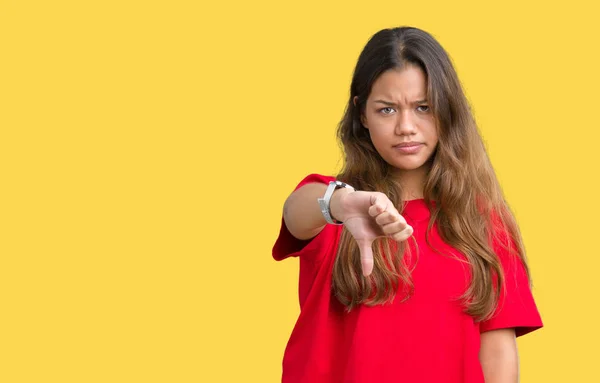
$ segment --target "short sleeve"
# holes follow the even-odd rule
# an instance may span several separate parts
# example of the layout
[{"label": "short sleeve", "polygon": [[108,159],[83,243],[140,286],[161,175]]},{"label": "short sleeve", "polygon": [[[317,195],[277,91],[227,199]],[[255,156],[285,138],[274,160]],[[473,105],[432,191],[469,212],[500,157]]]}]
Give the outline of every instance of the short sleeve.
[{"label": "short sleeve", "polygon": [[[499,237],[500,239],[494,241],[494,249],[500,260],[504,274],[505,286],[500,292],[499,303],[491,319],[481,322],[480,327],[480,332],[508,328],[514,328],[516,336],[521,336],[543,327],[542,321],[533,297],[526,271],[522,260],[514,251],[510,251],[511,247],[514,249],[513,241],[507,241],[508,237],[504,232]],[[513,246],[503,246],[500,242],[509,243]]]},{"label": "short sleeve", "polygon": [[[282,215],[281,222],[281,226],[278,238],[276,240],[272,250],[272,255],[275,260],[282,260],[287,258],[300,256],[301,254],[310,252],[312,248],[318,246],[318,242],[315,238],[307,240],[300,240],[294,237],[289,231],[286,226]],[[303,179],[295,188],[294,191],[307,184],[312,183],[322,183],[327,184],[331,181],[335,180],[335,177],[316,174],[310,174]]]}]

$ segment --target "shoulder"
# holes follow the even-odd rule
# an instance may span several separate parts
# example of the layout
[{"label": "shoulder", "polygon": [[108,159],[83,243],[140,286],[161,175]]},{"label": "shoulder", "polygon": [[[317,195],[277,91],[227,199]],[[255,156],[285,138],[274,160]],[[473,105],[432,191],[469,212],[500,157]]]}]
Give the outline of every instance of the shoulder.
[{"label": "shoulder", "polygon": [[297,185],[295,189],[296,190],[303,186],[307,184],[314,183],[322,183],[327,184],[331,181],[333,181],[337,178],[335,176],[319,174],[317,173],[311,173],[304,177]]}]

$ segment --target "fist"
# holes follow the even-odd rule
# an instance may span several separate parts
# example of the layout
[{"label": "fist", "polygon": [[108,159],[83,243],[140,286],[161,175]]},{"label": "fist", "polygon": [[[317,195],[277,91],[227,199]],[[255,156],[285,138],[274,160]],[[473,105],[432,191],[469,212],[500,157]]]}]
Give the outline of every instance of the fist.
[{"label": "fist", "polygon": [[344,224],[359,246],[363,276],[369,276],[373,269],[373,260],[372,243],[379,237],[389,237],[398,242],[405,241],[413,234],[413,229],[399,213],[393,204],[385,194],[378,192],[355,191],[345,193],[340,197],[338,210],[343,218]]}]

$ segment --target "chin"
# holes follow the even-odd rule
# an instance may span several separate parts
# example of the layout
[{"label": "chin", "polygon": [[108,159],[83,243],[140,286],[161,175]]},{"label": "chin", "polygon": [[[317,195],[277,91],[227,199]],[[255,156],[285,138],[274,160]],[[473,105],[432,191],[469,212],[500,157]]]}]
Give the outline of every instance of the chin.
[{"label": "chin", "polygon": [[397,163],[392,162],[391,165],[395,168],[401,171],[411,171],[416,170],[422,168],[425,164],[425,162],[418,161],[420,162],[409,163],[405,162],[399,163],[395,162]]}]

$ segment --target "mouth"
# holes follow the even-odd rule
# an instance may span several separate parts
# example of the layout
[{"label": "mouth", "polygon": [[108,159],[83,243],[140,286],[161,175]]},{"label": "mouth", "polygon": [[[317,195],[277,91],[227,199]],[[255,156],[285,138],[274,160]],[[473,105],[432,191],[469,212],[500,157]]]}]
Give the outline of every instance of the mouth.
[{"label": "mouth", "polygon": [[422,143],[416,142],[403,142],[405,143],[401,143],[394,145],[395,148],[400,147],[412,147],[422,145]]},{"label": "mouth", "polygon": [[408,142],[404,143],[401,143],[393,146],[393,148],[401,153],[406,154],[414,154],[420,151],[420,150],[424,145],[424,144],[416,142]]}]

